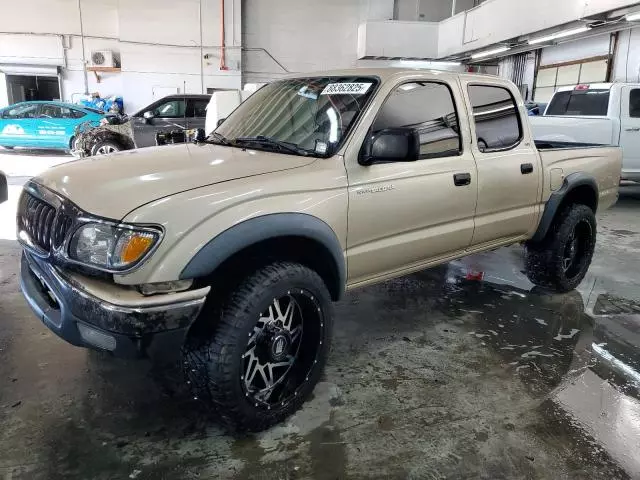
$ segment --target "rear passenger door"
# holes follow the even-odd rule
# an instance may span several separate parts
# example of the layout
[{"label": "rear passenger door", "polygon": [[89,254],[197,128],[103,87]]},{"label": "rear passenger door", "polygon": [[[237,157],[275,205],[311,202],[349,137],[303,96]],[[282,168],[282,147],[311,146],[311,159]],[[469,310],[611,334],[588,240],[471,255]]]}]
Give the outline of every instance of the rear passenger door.
[{"label": "rear passenger door", "polygon": [[487,84],[463,77],[461,83],[471,109],[472,150],[478,167],[478,196],[472,245],[477,246],[504,242],[524,237],[533,232],[540,211],[541,169],[539,153],[531,141],[523,105],[518,106],[515,100],[517,91],[508,84],[501,85]]},{"label": "rear passenger door", "polygon": [[621,102],[621,121],[620,146],[623,150],[623,170],[626,175],[633,174],[633,177],[640,176],[640,86],[623,87],[621,93],[622,97]]}]

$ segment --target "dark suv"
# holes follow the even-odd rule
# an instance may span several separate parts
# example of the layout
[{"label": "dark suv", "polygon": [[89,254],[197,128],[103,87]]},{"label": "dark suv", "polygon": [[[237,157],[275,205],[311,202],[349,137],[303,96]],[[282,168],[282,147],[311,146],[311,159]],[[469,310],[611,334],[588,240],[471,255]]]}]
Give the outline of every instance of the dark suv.
[{"label": "dark suv", "polygon": [[176,131],[204,128],[206,117],[206,108],[210,99],[210,95],[195,94],[169,95],[154,102],[123,121],[114,121],[96,128],[88,128],[78,133],[74,151],[80,156],[88,156],[106,154],[129,149],[152,146],[156,145],[156,135]]}]

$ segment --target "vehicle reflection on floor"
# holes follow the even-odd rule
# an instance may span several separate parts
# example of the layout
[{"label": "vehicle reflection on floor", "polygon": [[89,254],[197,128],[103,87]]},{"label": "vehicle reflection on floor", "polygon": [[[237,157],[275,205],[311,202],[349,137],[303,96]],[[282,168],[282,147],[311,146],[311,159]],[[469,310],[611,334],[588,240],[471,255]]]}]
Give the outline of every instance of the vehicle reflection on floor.
[{"label": "vehicle reflection on floor", "polygon": [[522,254],[520,249],[507,249],[496,253],[474,256],[449,264],[445,269],[444,293],[441,297],[442,311],[450,311],[455,316],[466,310],[475,315],[478,327],[472,334],[499,354],[508,365],[513,366],[532,393],[542,396],[541,408],[556,421],[567,422],[570,428],[577,428],[588,435],[593,454],[606,454],[633,477],[640,475],[640,385],[640,301],[622,296],[629,292],[640,294],[638,286],[622,285],[592,277],[587,277],[579,289],[565,294],[555,294],[533,286],[522,274]]}]

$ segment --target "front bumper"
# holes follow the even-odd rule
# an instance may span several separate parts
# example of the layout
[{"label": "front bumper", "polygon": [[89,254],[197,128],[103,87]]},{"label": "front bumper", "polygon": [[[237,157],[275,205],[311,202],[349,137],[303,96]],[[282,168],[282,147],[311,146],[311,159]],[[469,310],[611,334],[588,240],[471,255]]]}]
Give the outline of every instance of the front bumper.
[{"label": "front bumper", "polygon": [[168,359],[174,357],[179,351],[189,327],[199,314],[210,288],[205,288],[188,294],[189,298],[185,300],[185,295],[175,294],[153,297],[153,304],[116,304],[100,298],[86,289],[77,281],[67,276],[49,263],[25,251],[22,256],[20,285],[26,298],[34,312],[50,330],[73,345],[109,352],[118,357],[131,358],[147,357]]}]

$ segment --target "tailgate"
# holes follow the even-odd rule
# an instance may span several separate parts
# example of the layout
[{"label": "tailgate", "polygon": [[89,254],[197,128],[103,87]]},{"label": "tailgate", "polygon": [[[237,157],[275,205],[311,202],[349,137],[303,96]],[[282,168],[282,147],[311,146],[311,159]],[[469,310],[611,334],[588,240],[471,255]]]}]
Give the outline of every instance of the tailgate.
[{"label": "tailgate", "polygon": [[565,178],[571,174],[580,172],[592,177],[596,180],[599,193],[599,209],[607,209],[616,202],[617,198],[622,166],[622,151],[619,147],[609,146],[567,148],[544,150],[539,151],[542,162],[544,175],[543,192],[543,202],[547,201],[552,192],[560,188]]}]

